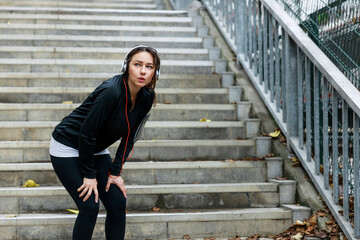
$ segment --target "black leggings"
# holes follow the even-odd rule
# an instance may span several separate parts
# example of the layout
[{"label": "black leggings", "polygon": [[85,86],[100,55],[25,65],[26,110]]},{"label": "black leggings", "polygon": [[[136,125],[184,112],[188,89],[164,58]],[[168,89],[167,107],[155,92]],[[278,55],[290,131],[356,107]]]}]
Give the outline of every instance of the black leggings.
[{"label": "black leggings", "polygon": [[[71,158],[63,158],[51,156],[52,164],[58,177],[77,205],[79,212],[73,230],[73,240],[90,240],[95,226],[99,209],[99,202],[95,204],[95,197],[94,193],[86,202],[83,202],[83,198],[79,198],[79,192],[76,191],[83,183],[83,176],[80,170],[79,164],[79,158],[75,157]],[[126,199],[120,189],[116,185],[111,184],[109,191],[105,193],[105,189],[108,178],[108,171],[112,161],[110,155],[107,154],[94,156],[97,173],[96,177],[98,184],[99,197],[107,211],[105,226],[106,240],[124,240],[126,213]]]}]

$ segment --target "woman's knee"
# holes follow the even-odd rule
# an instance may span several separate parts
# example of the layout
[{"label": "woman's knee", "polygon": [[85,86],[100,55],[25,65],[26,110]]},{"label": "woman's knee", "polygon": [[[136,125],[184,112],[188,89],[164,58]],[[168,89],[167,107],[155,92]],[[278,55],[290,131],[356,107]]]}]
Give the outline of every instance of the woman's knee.
[{"label": "woman's knee", "polygon": [[77,204],[80,213],[95,216],[97,216],[99,211],[99,203],[92,202],[90,197],[86,202],[83,202],[79,204]]}]

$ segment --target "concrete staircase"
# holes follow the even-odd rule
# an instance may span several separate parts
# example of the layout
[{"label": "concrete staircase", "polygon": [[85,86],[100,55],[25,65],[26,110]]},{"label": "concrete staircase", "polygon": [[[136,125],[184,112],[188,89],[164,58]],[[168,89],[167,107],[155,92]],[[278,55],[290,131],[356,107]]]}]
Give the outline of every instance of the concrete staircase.
[{"label": "concrete staircase", "polygon": [[[248,236],[255,234],[276,234],[290,226],[294,220],[302,218],[309,213],[309,209],[294,205],[296,182],[273,180],[282,176],[282,160],[276,157],[265,158],[271,151],[271,138],[259,136],[261,120],[250,117],[251,103],[241,101],[242,87],[233,86],[233,74],[226,71],[226,61],[220,58],[221,49],[214,46],[214,41],[197,12],[173,11],[165,10],[162,1],[146,0],[108,0],[104,1],[86,0],[59,1],[45,0],[28,1],[22,0],[2,0],[0,7],[0,239],[70,239],[75,216],[64,209],[76,207],[54,174],[49,158],[48,149],[52,130],[59,121],[81,103],[96,86],[119,72],[123,58],[130,47],[141,42],[157,48],[162,62],[160,79],[157,85],[157,106],[152,110],[150,119],[143,132],[142,140],[136,143],[134,155],[124,166],[123,176],[128,187],[128,205],[126,239],[156,239],[179,238],[188,235],[194,238]],[[104,239],[104,214],[100,214],[93,239]],[[34,180],[41,185],[35,188],[20,188],[28,178]],[[118,143],[108,149],[113,155]],[[212,122],[200,122],[203,117]],[[259,158],[251,160],[245,158]]]}]

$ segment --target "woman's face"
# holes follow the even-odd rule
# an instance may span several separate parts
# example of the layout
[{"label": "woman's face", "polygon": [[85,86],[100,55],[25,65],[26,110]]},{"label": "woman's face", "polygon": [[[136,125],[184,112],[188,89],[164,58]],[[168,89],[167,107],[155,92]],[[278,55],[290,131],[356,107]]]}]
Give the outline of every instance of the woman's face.
[{"label": "woman's face", "polygon": [[133,56],[129,64],[129,76],[128,83],[131,89],[136,90],[140,90],[140,88],[145,86],[149,84],[151,81],[155,73],[155,67],[152,55],[148,52],[139,52],[134,55]]}]

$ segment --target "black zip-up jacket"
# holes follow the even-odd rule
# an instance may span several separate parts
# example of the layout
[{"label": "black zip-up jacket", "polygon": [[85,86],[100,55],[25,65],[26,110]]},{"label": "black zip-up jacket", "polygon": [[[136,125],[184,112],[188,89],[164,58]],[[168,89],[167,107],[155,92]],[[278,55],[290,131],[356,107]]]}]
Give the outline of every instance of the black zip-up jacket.
[{"label": "black zip-up jacket", "polygon": [[[125,114],[126,98],[125,86],[122,75],[117,75],[105,81],[94,90],[81,105],[59,123],[55,128],[52,134],[54,139],[63,144],[79,150],[79,157],[82,163],[81,170],[86,178],[96,178],[96,171],[94,167],[94,153],[102,151],[121,138],[121,142],[117,150],[115,158],[109,170],[111,175],[118,176],[121,172],[123,156],[128,132],[128,127]],[[135,141],[135,133],[143,124],[152,106],[155,94],[144,87],[138,92],[137,99],[134,108],[130,111],[132,104],[128,85],[127,87],[128,92],[127,94],[128,100],[127,113],[130,126],[130,134],[126,149],[124,162],[132,149]]]}]

